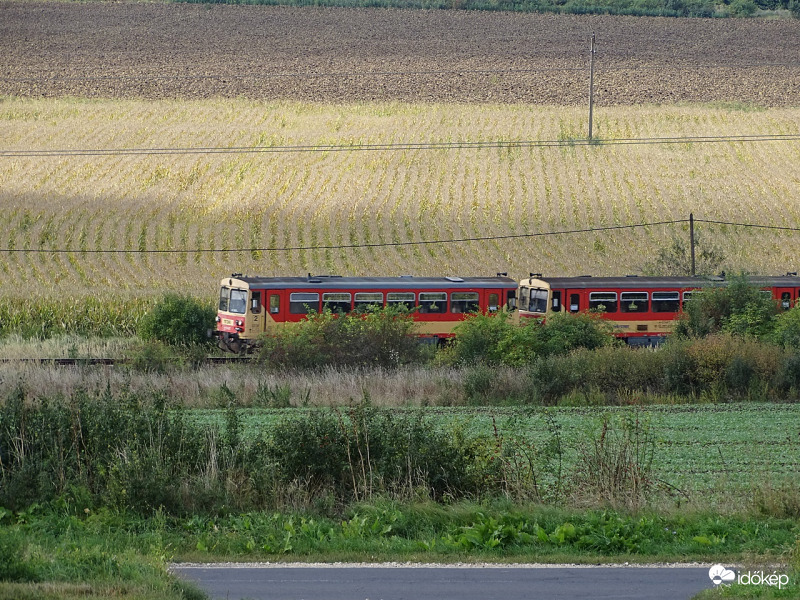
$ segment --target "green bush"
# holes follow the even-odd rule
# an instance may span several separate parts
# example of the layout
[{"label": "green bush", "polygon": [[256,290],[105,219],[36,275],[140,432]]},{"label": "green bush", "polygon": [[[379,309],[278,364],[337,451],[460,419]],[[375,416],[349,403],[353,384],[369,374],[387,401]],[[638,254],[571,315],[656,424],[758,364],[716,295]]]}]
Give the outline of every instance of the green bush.
[{"label": "green bush", "polygon": [[758,7],[753,0],[733,0],[728,7],[728,11],[731,16],[738,17],[751,17],[758,11]]},{"label": "green bush", "polygon": [[164,374],[169,368],[170,364],[175,363],[175,357],[173,352],[163,343],[156,341],[149,341],[143,343],[140,347],[136,348],[129,352],[127,357],[128,363],[133,370],[144,373],[153,373]]},{"label": "green bush", "polygon": [[538,357],[566,354],[577,349],[594,349],[614,344],[614,340],[609,323],[596,314],[553,314],[544,322],[534,319],[528,319],[518,326],[506,313],[495,315],[474,315],[458,325],[452,354],[455,362],[465,364],[480,362],[491,365],[502,364],[517,366],[533,363]]},{"label": "green bush", "polygon": [[739,276],[731,279],[727,286],[704,288],[701,293],[695,293],[684,307],[684,317],[676,326],[676,335],[701,337],[722,331],[740,335],[763,337],[769,336],[774,328],[777,305],[771,297],[765,294],[756,286],[750,284],[745,276]]},{"label": "green bush", "polygon": [[341,315],[328,311],[310,314],[306,320],[288,326],[273,334],[263,337],[258,356],[259,361],[269,365],[298,368],[310,368],[328,365],[347,366],[397,366],[414,362],[421,356],[422,349],[414,334],[416,326],[410,312],[402,308],[387,307],[360,314]]},{"label": "green bush", "polygon": [[614,344],[614,338],[610,324],[598,315],[590,313],[571,314],[559,313],[548,318],[544,325],[537,333],[534,339],[535,347],[537,354],[548,356],[553,355],[566,354],[577,349],[595,349]]},{"label": "green bush", "polygon": [[785,394],[792,394],[795,398],[800,392],[800,354],[793,353],[785,355],[775,376],[774,382],[776,389]]},{"label": "green bush", "polygon": [[768,337],[769,340],[778,345],[796,350],[800,350],[800,306],[796,306],[778,315],[775,320],[774,329]]},{"label": "green bush", "polygon": [[115,396],[109,389],[99,393],[79,392],[69,398],[29,400],[24,390],[19,389],[0,406],[0,482],[0,505],[15,509],[37,502],[51,501],[75,489],[84,489],[95,503],[147,512],[163,507],[170,512],[189,511],[199,495],[186,492],[197,485],[203,472],[213,464],[224,474],[225,470],[218,466],[223,446],[201,428],[186,421],[183,412],[167,405],[164,398],[156,395],[147,397],[124,393]]},{"label": "green bush", "polygon": [[[0,581],[22,582],[35,581],[39,578],[30,561],[26,560],[26,545],[24,539],[20,534],[4,527],[0,527]],[[5,510],[0,507],[0,511]]]},{"label": "green bush", "polygon": [[216,313],[212,304],[204,302],[190,296],[168,293],[142,318],[138,328],[138,334],[142,339],[159,341],[169,344],[182,346],[207,344],[209,340],[208,335],[208,330],[213,328]]},{"label": "green bush", "polygon": [[299,481],[316,494],[331,488],[340,501],[363,500],[377,494],[412,496],[419,488],[432,498],[439,500],[445,497],[461,497],[479,493],[479,480],[473,476],[470,466],[470,456],[455,438],[438,429],[420,413],[406,416],[398,416],[389,411],[379,411],[365,402],[344,411],[318,409],[285,418],[274,429],[272,442],[267,451],[269,459],[277,466],[277,476],[284,485]]},{"label": "green bush", "polygon": [[509,362],[505,351],[516,345],[519,337],[518,332],[519,326],[514,323],[508,313],[503,312],[491,315],[479,314],[473,314],[455,328],[456,335],[453,350],[453,356],[456,363],[467,364],[479,362],[491,365],[503,364]]}]

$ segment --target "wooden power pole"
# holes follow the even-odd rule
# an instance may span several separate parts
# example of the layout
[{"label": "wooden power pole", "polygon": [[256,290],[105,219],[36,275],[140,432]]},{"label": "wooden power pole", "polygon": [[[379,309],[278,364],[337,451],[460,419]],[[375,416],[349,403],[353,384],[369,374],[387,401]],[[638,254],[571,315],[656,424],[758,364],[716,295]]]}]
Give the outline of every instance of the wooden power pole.
[{"label": "wooden power pole", "polygon": [[593,90],[594,68],[595,44],[595,33],[593,32],[591,37],[590,54],[590,69],[589,104],[588,138],[591,143],[593,137]]},{"label": "wooden power pole", "polygon": [[689,223],[690,237],[691,266],[691,275],[693,278],[696,274],[695,248],[694,223],[693,214],[694,213],[690,213]]}]

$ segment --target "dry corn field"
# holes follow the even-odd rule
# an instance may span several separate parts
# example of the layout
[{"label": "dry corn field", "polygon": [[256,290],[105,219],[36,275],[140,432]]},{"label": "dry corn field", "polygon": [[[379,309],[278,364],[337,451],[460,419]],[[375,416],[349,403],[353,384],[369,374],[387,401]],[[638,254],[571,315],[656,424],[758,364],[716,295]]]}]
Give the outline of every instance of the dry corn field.
[{"label": "dry corn field", "polygon": [[[579,140],[587,135],[588,31],[599,30],[593,135],[600,140],[739,135],[800,135],[800,66],[774,66],[800,50],[797,21],[726,21],[458,13],[133,4],[76,4],[13,2],[0,6],[0,209],[0,285],[5,296],[147,295],[177,288],[211,296],[218,280],[233,271],[267,275],[300,275],[305,273],[455,275],[543,272],[552,275],[637,273],[673,236],[688,237],[685,224],[557,235],[432,244],[419,242],[536,234],[689,218],[800,228],[800,140],[497,147],[464,147],[472,143]],[[800,269],[796,256],[799,233],[699,223],[699,236],[724,250],[727,270],[774,274]],[[319,77],[314,73],[352,73],[346,77]],[[413,145],[365,150],[363,145]],[[257,151],[212,151],[240,147]],[[646,43],[660,35],[664,45]]]}]

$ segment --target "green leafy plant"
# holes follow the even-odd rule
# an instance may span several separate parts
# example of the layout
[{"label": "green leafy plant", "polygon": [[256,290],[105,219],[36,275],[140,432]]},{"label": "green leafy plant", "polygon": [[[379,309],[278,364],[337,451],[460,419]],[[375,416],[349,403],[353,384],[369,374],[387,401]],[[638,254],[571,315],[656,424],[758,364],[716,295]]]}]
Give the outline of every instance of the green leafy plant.
[{"label": "green leafy plant", "polygon": [[208,343],[207,331],[213,327],[214,323],[215,311],[212,305],[187,295],[168,293],[142,318],[138,328],[138,333],[142,339],[160,341],[168,344],[181,346],[200,345]]},{"label": "green leafy plant", "polygon": [[327,311],[311,314],[304,320],[262,338],[257,360],[267,365],[305,368],[329,365],[348,366],[398,366],[416,361],[421,355],[421,348],[414,334],[416,327],[410,312],[402,307],[387,307],[367,311],[363,313],[343,315]]}]

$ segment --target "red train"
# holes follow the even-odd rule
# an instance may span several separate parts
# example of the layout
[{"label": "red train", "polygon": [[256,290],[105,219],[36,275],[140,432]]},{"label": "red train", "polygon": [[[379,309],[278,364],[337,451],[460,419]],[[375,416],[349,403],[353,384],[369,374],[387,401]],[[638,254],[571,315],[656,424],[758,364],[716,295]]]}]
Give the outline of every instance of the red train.
[{"label": "red train", "polygon": [[[632,345],[652,345],[659,342],[672,331],[685,302],[692,294],[705,287],[725,284],[724,277],[705,279],[693,277],[640,277],[636,276],[618,277],[544,277],[533,273],[529,278],[521,280],[519,286],[519,318],[545,318],[549,314],[560,312],[576,313],[589,310],[599,310],[604,318],[612,322],[615,333]],[[779,277],[752,277],[749,282],[774,298],[780,310],[785,310],[793,306],[800,296],[800,279],[795,272]]]},{"label": "red train", "polygon": [[[441,341],[453,336],[454,327],[470,313],[514,312],[514,318],[544,318],[553,313],[599,310],[604,318],[612,322],[616,335],[632,345],[655,345],[671,332],[684,304],[691,294],[704,287],[725,284],[725,278],[657,277],[545,277],[533,274],[519,283],[503,274],[492,277],[350,277],[328,276],[288,277],[250,277],[235,274],[221,281],[216,336],[221,348],[234,352],[245,352],[256,343],[259,336],[305,318],[309,313],[327,310],[343,313],[357,312],[370,306],[402,305],[412,309],[420,337]],[[794,272],[785,276],[751,278],[751,283],[760,287],[784,309],[794,306],[800,296],[800,278]]]},{"label": "red train", "polygon": [[235,274],[221,281],[216,335],[221,348],[235,352],[243,352],[253,346],[261,334],[274,331],[288,323],[301,321],[310,313],[325,310],[348,313],[374,306],[381,307],[399,305],[414,309],[413,315],[420,336],[434,340],[442,340],[453,336],[453,328],[470,313],[478,311],[485,313],[514,309],[517,287],[516,281],[502,274],[495,277],[350,277],[328,276],[288,277],[249,277]]}]

